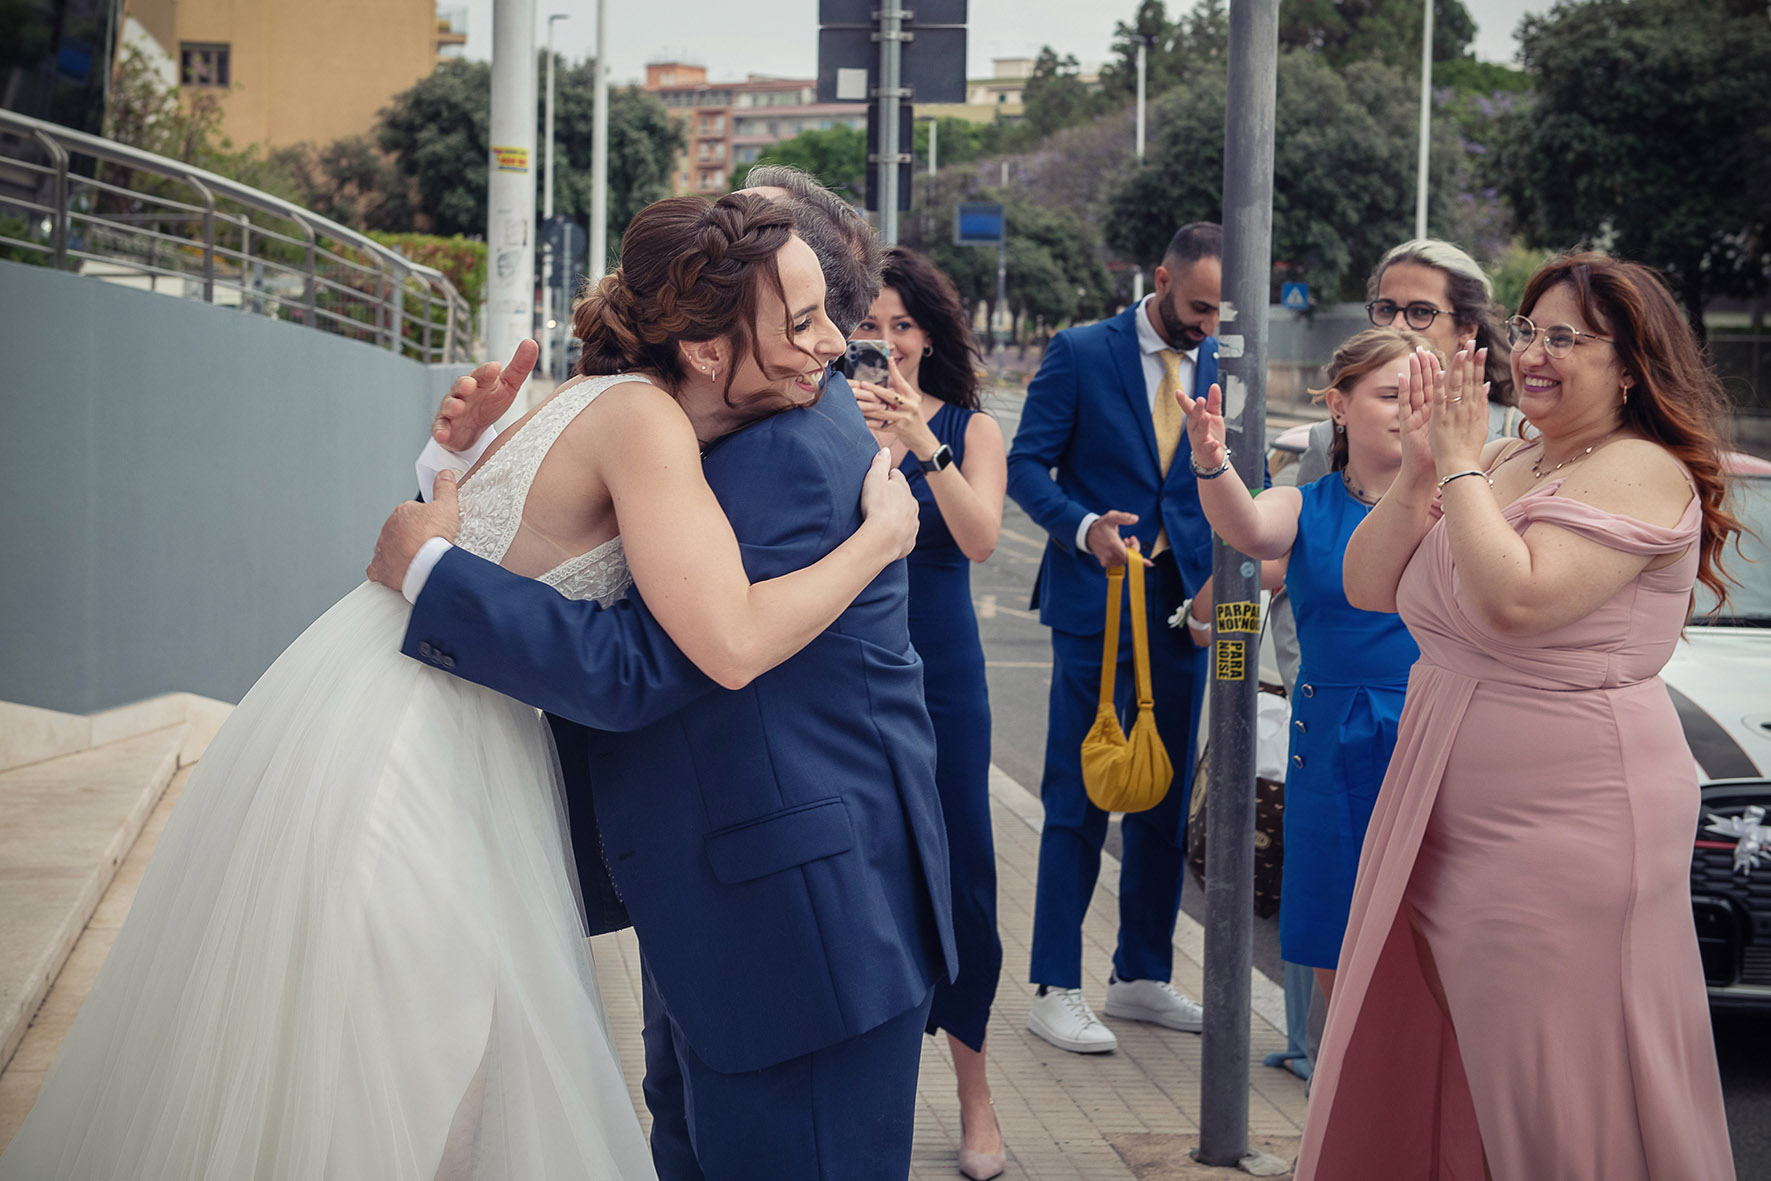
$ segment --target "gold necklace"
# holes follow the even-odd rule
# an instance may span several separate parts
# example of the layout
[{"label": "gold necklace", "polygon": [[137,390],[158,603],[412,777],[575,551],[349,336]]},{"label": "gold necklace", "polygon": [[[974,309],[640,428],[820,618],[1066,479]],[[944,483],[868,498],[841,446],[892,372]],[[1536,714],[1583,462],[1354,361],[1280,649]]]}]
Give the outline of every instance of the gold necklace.
[{"label": "gold necklace", "polygon": [[1544,454],[1541,448],[1539,456],[1532,462],[1532,471],[1534,480],[1538,480],[1559,470],[1568,464],[1583,458],[1592,453],[1599,444],[1606,440],[1602,439],[1594,444],[1587,447],[1582,451],[1570,456],[1546,471],[1539,469]]}]

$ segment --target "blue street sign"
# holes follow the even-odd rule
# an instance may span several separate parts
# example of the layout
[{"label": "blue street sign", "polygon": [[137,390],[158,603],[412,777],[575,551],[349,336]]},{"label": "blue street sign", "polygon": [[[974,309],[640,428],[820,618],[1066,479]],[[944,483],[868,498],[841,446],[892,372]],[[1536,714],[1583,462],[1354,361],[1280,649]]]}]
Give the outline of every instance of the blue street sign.
[{"label": "blue street sign", "polygon": [[998,245],[1003,242],[1005,235],[1004,207],[999,203],[963,202],[956,206],[953,241],[955,245]]},{"label": "blue street sign", "polygon": [[1310,305],[1308,284],[1299,282],[1287,282],[1282,284],[1281,306],[1291,310],[1302,311],[1308,310]]}]

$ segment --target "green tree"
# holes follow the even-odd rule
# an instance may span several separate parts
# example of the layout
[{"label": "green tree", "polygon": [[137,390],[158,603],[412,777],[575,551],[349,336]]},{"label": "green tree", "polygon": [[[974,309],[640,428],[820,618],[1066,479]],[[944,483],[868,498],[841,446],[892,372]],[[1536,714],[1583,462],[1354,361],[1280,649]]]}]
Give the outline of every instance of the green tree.
[{"label": "green tree", "polygon": [[[1423,10],[1420,0],[1281,0],[1279,27],[1280,50],[1299,49],[1320,53],[1331,66],[1340,67],[1356,61],[1380,61],[1401,69],[1419,68]],[[1475,22],[1460,0],[1434,0],[1434,61],[1448,61],[1465,57],[1476,32]]]},{"label": "green tree", "polygon": [[368,137],[362,136],[342,138],[322,147],[306,143],[272,152],[271,163],[290,177],[297,204],[342,224],[363,230],[394,231],[413,225],[414,213],[410,183]]},{"label": "green tree", "polygon": [[[482,235],[485,231],[490,103],[490,66],[486,62],[448,61],[396,97],[381,114],[377,143],[414,188],[414,227],[442,234]],[[682,133],[657,98],[629,87],[610,91],[608,237],[613,245],[635,211],[668,192],[668,181]],[[588,60],[558,72],[556,85],[555,170],[555,211],[582,219],[589,211],[589,174],[593,137],[591,68]],[[537,107],[537,173],[545,146],[541,109]]]},{"label": "green tree", "polygon": [[1526,18],[1521,31],[1521,58],[1535,86],[1536,107],[1509,118],[1500,164],[1504,187],[1532,244],[1555,249],[1592,244],[1663,270],[1701,336],[1703,309],[1715,295],[1749,297],[1766,292],[1771,260],[1771,107],[1771,29],[1761,5],[1735,0],[1593,0],[1560,4],[1546,16]]},{"label": "green tree", "polygon": [[1224,0],[1201,0],[1188,14],[1169,20],[1163,0],[1142,0],[1131,22],[1117,22],[1112,43],[1113,60],[1101,71],[1102,92],[1126,102],[1135,101],[1137,51],[1141,38],[1150,38],[1146,54],[1146,98],[1157,97],[1194,76],[1198,71],[1221,65],[1228,49],[1228,16]]},{"label": "green tree", "polygon": [[[826,130],[810,130],[771,146],[753,163],[735,168],[730,181],[733,189],[741,188],[751,168],[764,163],[791,164],[815,176],[827,187],[837,192],[853,203],[859,203],[864,195],[867,173],[865,132],[842,124]],[[945,142],[940,147],[945,156]]]},{"label": "green tree", "polygon": [[[1393,101],[1406,82],[1403,73],[1375,61],[1363,61],[1336,71],[1316,54],[1291,51],[1278,61],[1275,141],[1272,258],[1292,276],[1312,283],[1326,297],[1360,298],[1365,276],[1385,250],[1412,235],[1417,135],[1414,106]],[[1123,257],[1148,264],[1160,258],[1175,227],[1193,220],[1221,220],[1225,76],[1216,70],[1160,99],[1150,119],[1156,133],[1144,163],[1127,170],[1105,199],[1107,244]],[[1456,128],[1445,122],[1435,128],[1429,211],[1433,224],[1445,224],[1451,216]]]},{"label": "green tree", "polygon": [[1042,48],[1023,91],[1024,118],[1027,124],[1041,138],[1059,129],[1076,125],[1093,117],[1102,110],[1101,100],[1081,81],[1079,61],[1071,54],[1060,58],[1049,45]]}]

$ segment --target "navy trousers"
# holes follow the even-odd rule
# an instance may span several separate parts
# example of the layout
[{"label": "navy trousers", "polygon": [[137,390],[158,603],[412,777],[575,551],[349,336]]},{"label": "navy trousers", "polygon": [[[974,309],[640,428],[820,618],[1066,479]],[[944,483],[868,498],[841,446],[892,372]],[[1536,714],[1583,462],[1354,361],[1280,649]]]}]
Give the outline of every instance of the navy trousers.
[{"label": "navy trousers", "polygon": [[[1144,574],[1156,722],[1176,775],[1163,801],[1152,810],[1124,815],[1118,939],[1113,966],[1120,979],[1170,980],[1172,970],[1172,941],[1185,867],[1185,826],[1206,670],[1205,652],[1195,648],[1183,629],[1170,629],[1165,621],[1186,595],[1171,553],[1164,552]],[[1076,635],[1052,629],[1053,663],[1044,772],[1041,788],[1045,817],[1040,846],[1030,973],[1031,983],[1075,989],[1081,985],[1081,925],[1096,885],[1109,815],[1089,802],[1081,777],[1080,748],[1099,704],[1103,633]],[[1130,725],[1136,701],[1128,603],[1123,611],[1115,696],[1123,725]]]},{"label": "navy trousers", "polygon": [[642,963],[645,1059],[644,1095],[653,1119],[651,1146],[660,1181],[900,1181],[909,1174],[921,1042],[933,992],[917,1006],[854,1038],[758,1071],[724,1075],[705,1064],[681,1036]]}]

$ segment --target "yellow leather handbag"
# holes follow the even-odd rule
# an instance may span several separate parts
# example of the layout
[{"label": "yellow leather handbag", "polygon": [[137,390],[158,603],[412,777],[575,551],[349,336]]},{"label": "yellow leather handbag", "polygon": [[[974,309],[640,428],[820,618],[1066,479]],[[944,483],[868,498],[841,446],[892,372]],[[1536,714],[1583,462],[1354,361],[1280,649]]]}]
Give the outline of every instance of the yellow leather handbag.
[{"label": "yellow leather handbag", "polygon": [[1155,726],[1141,556],[1134,549],[1129,557],[1131,617],[1137,699],[1137,712],[1129,737],[1121,728],[1113,701],[1119,644],[1120,605],[1127,567],[1109,568],[1100,701],[1095,721],[1081,745],[1082,776],[1088,796],[1097,807],[1110,812],[1134,812],[1150,809],[1162,801],[1173,778],[1172,764]]}]

